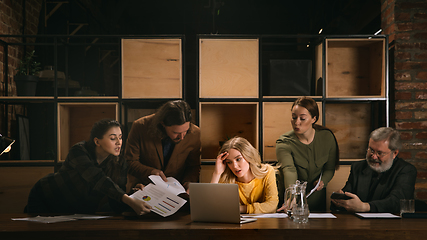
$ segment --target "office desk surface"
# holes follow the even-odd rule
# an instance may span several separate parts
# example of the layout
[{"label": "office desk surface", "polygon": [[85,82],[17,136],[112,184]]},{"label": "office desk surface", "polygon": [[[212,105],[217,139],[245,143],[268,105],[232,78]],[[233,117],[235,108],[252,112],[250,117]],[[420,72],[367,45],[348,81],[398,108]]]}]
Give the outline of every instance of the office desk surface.
[{"label": "office desk surface", "polygon": [[189,214],[178,213],[170,217],[163,218],[154,214],[150,214],[140,217],[134,217],[114,216],[106,219],[90,220],[80,220],[47,224],[43,223],[23,221],[14,221],[10,218],[29,217],[25,214],[0,214],[0,239],[24,239],[28,240],[39,239],[57,239],[61,240],[70,239],[124,239],[128,240],[137,239],[155,240],[166,239],[254,239],[314,239],[318,240],[325,239],[329,240],[338,239],[427,239],[427,219],[361,219],[351,214],[334,214],[338,217],[334,219],[310,219],[307,224],[298,224],[287,218],[282,219],[272,218],[261,218],[255,222],[243,224],[201,223],[192,222]]}]

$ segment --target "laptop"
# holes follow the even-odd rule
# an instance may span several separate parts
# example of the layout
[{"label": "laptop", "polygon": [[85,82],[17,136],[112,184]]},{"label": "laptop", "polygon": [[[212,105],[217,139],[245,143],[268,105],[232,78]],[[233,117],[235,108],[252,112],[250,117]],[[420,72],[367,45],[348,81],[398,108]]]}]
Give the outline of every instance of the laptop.
[{"label": "laptop", "polygon": [[240,205],[238,189],[238,184],[226,184],[204,183],[190,183],[190,202],[191,220],[194,222],[207,222],[230,223],[244,223],[256,221],[256,218],[242,218],[240,215]]}]

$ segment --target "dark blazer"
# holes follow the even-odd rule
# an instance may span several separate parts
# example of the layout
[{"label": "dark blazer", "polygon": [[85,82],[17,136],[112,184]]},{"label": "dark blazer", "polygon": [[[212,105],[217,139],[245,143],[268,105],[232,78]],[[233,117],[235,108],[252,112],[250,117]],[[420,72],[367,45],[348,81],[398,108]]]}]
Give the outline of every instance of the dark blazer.
[{"label": "dark blazer", "polygon": [[141,183],[145,185],[151,183],[148,177],[153,169],[157,169],[162,170],[167,177],[174,177],[183,184],[186,182],[197,182],[199,178],[201,164],[200,159],[201,150],[200,129],[192,123],[189,131],[181,142],[175,145],[167,166],[164,166],[163,152],[161,138],[152,136],[148,133],[154,114],[136,120],[132,125],[127,141],[125,149],[125,157],[129,166],[128,183],[128,188],[133,186],[137,183]]},{"label": "dark blazer", "polygon": [[[346,192],[350,192],[357,195],[362,202],[369,202],[371,208],[371,212],[383,212],[398,213],[400,210],[400,199],[414,199],[414,191],[417,172],[416,167],[400,158],[396,157],[391,168],[388,171],[384,172],[378,185],[375,191],[371,201],[367,201],[369,192],[371,178],[374,171],[369,166],[365,160],[359,161],[352,164],[350,174],[347,182],[342,191]],[[331,209],[334,210],[334,204],[331,204]]]}]

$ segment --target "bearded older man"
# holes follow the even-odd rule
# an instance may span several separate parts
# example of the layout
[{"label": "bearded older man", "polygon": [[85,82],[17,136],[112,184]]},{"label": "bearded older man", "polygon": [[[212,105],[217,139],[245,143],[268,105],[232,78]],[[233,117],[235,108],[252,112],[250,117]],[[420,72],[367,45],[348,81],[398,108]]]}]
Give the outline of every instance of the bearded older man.
[{"label": "bearded older man", "polygon": [[398,213],[400,209],[400,199],[413,199],[417,171],[415,167],[397,156],[402,145],[399,132],[392,128],[386,127],[375,129],[371,134],[366,155],[366,159],[352,164],[350,174],[347,182],[343,189],[338,191],[351,198],[347,200],[337,199],[332,199],[331,210],[345,210],[351,212],[381,212]]}]

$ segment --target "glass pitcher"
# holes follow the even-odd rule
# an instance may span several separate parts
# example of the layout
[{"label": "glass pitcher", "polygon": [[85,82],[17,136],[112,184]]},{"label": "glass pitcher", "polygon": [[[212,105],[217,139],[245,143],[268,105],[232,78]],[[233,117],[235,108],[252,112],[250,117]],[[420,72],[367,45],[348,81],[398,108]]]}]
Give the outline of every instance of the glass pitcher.
[{"label": "glass pitcher", "polygon": [[309,210],[306,197],[306,190],[307,182],[299,182],[298,179],[294,187],[295,191],[293,199],[292,209],[292,213],[293,221],[299,223],[306,223],[308,222]]},{"label": "glass pitcher", "polygon": [[288,216],[292,219],[292,206],[295,202],[295,184],[291,184],[287,189],[286,187],[284,198],[284,204],[286,208],[286,212]]}]

